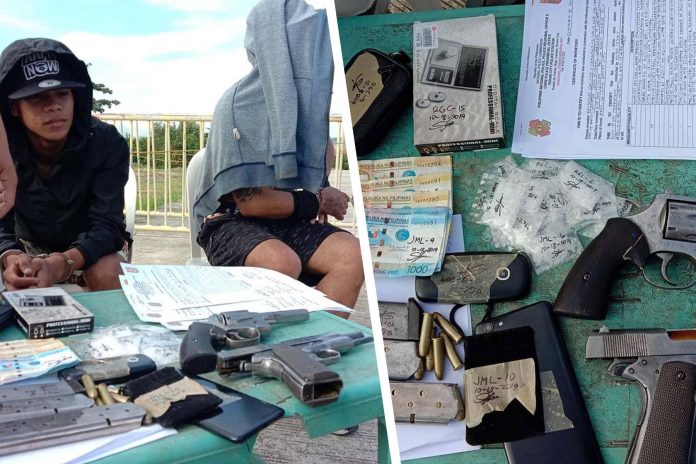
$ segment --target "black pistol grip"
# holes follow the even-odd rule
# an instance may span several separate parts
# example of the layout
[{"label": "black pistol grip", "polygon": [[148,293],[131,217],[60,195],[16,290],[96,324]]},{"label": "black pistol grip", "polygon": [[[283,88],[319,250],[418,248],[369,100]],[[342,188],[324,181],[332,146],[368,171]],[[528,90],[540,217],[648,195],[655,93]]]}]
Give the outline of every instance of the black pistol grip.
[{"label": "black pistol grip", "polygon": [[190,326],[180,345],[180,364],[182,372],[187,375],[193,375],[208,372],[215,370],[217,362],[217,352],[214,345],[214,339],[215,335],[211,332],[217,329],[224,335],[225,332],[208,323],[197,322],[193,322]]},{"label": "black pistol grip", "polygon": [[309,354],[296,347],[281,344],[273,347],[273,355],[287,368],[283,370],[281,377],[282,382],[287,385],[296,397],[304,404],[311,406],[316,406],[330,403],[336,401],[343,385],[340,376],[335,372],[316,360]]},{"label": "black pistol grip", "polygon": [[649,253],[647,241],[636,224],[625,218],[611,218],[602,231],[587,247],[575,262],[562,285],[554,305],[554,312],[561,315],[578,318],[603,320],[606,316],[611,288],[616,274],[623,263],[628,260],[643,268]]},{"label": "black pistol grip", "polygon": [[642,437],[642,443],[636,443],[640,438],[640,429],[631,448],[631,458],[630,463],[641,464],[688,464],[690,460],[690,451],[695,404],[694,397],[696,390],[696,365],[677,361],[664,363],[658,377],[657,384],[651,407],[647,408],[648,416],[643,419],[642,427],[645,431]]}]

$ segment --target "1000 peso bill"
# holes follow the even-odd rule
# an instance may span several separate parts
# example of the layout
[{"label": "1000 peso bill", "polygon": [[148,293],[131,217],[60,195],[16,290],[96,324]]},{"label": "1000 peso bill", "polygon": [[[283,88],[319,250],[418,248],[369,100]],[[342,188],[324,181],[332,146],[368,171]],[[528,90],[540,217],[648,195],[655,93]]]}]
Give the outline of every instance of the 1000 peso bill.
[{"label": "1000 peso bill", "polygon": [[366,216],[374,275],[382,277],[427,276],[439,270],[446,245],[450,216],[450,208],[440,207],[439,208],[367,209]]}]

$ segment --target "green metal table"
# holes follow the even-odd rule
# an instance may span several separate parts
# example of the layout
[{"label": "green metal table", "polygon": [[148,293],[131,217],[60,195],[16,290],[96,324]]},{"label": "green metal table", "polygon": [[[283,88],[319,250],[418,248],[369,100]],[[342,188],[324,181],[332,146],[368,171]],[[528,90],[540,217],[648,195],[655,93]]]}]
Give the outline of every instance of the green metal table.
[{"label": "green metal table", "polygon": [[[611,296],[628,297],[622,302],[612,302],[606,321],[587,321],[562,318],[561,323],[563,332],[606,464],[617,464],[623,462],[640,413],[640,391],[637,385],[617,382],[606,370],[608,363],[598,360],[587,362],[584,358],[585,341],[588,333],[604,324],[610,328],[690,328],[695,326],[696,290],[669,291],[653,288],[637,276],[626,275],[616,281]],[[412,24],[417,21],[430,21],[494,13],[496,19],[505,130],[506,149],[476,152],[458,152],[453,154],[454,184],[454,212],[463,214],[466,250],[491,250],[487,227],[469,222],[466,219],[482,174],[492,163],[510,155],[521,58],[524,16],[524,5],[491,8],[480,8],[342,18],[338,22],[344,63],[363,48],[374,48],[386,52],[404,50],[412,57]],[[579,163],[615,184],[617,194],[640,204],[650,203],[655,194],[669,192],[680,195],[696,196],[696,163],[680,161],[634,160],[592,160]],[[411,111],[406,111],[382,145],[365,158],[371,159],[419,155],[413,144],[413,120]],[[572,262],[536,277],[529,297],[519,302],[496,305],[496,315],[541,300],[553,302]],[[507,458],[499,446],[478,451],[407,462],[418,463],[505,463]],[[472,320],[475,324],[482,319],[484,308],[479,305],[472,305]]]},{"label": "green metal table", "polygon": [[[383,463],[389,462],[381,395],[373,343],[357,347],[344,355],[340,362],[332,366],[342,377],[345,384],[338,401],[328,405],[311,408],[300,403],[281,382],[247,376],[223,378],[216,374],[207,375],[213,380],[263,400],[276,404],[285,410],[285,416],[298,415],[303,419],[306,430],[312,438],[378,418],[379,461]],[[178,429],[178,434],[99,460],[100,463],[146,462],[155,463],[184,463],[192,462],[221,463],[240,462],[258,463],[263,462],[252,452],[257,435],[240,444],[235,444],[197,426],[189,425]],[[100,327],[139,321],[121,290],[75,294],[75,298],[94,314],[96,325]],[[328,332],[345,333],[360,330],[368,334],[372,332],[360,325],[324,312],[313,312],[305,324],[278,324],[266,340],[270,343],[303,336]],[[23,338],[23,334],[18,327],[13,326],[3,331],[0,341]]]}]

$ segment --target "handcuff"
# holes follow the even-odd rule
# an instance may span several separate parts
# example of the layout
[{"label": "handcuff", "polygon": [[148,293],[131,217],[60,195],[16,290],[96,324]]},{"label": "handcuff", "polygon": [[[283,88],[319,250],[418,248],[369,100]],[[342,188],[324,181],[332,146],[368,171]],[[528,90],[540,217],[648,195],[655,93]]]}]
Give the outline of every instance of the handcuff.
[{"label": "handcuff", "polygon": [[61,256],[64,260],[67,267],[68,271],[58,279],[55,283],[62,283],[67,281],[72,275],[75,269],[74,268],[75,264],[73,259],[69,258],[68,256],[63,253],[57,252],[53,252],[49,254],[40,254],[36,256],[36,258],[45,259],[53,255],[57,255]]}]

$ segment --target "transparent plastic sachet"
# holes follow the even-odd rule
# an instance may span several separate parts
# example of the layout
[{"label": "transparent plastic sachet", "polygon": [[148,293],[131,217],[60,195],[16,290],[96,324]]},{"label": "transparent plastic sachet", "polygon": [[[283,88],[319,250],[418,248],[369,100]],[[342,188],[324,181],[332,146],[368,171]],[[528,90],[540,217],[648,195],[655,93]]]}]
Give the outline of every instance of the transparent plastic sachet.
[{"label": "transparent plastic sachet", "polygon": [[137,354],[143,354],[151,358],[158,367],[178,363],[179,359],[179,348],[181,340],[175,333],[159,325],[137,323],[133,324],[120,324],[97,329],[87,336],[80,336],[68,339],[68,344],[82,360],[97,359]]},{"label": "transparent plastic sachet", "polygon": [[570,232],[562,225],[548,224],[544,229],[540,230],[536,237],[533,241],[527,243],[525,248],[531,259],[536,273],[540,274],[570,260],[577,258],[582,250],[582,245],[575,232]]},{"label": "transparent plastic sachet", "polygon": [[530,160],[519,168],[512,157],[508,157],[495,164],[483,175],[472,205],[470,220],[490,226],[491,244],[497,248],[525,250],[531,258],[538,274],[579,256],[582,246],[577,236],[577,231],[583,228],[590,234],[597,235],[608,218],[618,216],[627,209],[626,201],[616,197],[612,184],[576,163],[547,160]]},{"label": "transparent plastic sachet", "polygon": [[598,203],[602,203],[615,198],[614,187],[611,183],[581,166],[573,161],[569,161],[560,171],[557,178],[561,189],[568,201],[575,207],[585,212],[592,211]]}]

